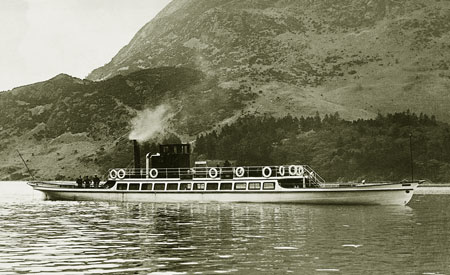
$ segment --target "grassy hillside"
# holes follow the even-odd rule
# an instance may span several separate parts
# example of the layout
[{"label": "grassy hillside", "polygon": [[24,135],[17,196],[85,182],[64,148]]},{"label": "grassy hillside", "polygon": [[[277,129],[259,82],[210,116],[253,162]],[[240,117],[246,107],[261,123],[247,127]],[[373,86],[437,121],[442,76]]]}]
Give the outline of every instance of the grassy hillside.
[{"label": "grassy hillside", "polygon": [[171,65],[195,68],[218,79],[219,87],[234,87],[247,86],[256,98],[244,107],[244,113],[269,112],[279,117],[289,113],[296,115],[312,115],[316,112],[333,114],[337,111],[346,119],[372,118],[381,113],[411,110],[435,115],[440,120],[449,121],[450,64],[450,1],[397,0],[393,1],[346,0],[252,1],[173,0],[159,15],[140,30],[129,44],[122,49],[109,63],[91,73],[88,79],[97,80],[146,68]]},{"label": "grassy hillside", "polygon": [[[96,82],[74,78],[67,75],[61,75],[46,81],[0,93],[0,137],[2,141],[0,148],[0,179],[17,179],[26,174],[15,149],[21,150],[32,168],[36,171],[37,175],[42,178],[72,177],[80,173],[92,174],[103,170],[101,161],[115,155],[122,150],[127,150],[128,136],[131,130],[131,120],[143,109],[151,109],[162,104],[169,106],[172,113],[167,127],[169,132],[174,132],[186,139],[208,129],[217,122],[231,116],[240,110],[245,101],[251,99],[245,92],[238,89],[217,88],[217,82],[196,70],[185,68],[162,67],[164,68],[142,70],[126,76],[117,76],[104,81]],[[214,105],[208,104],[210,98],[219,98]]]},{"label": "grassy hillside", "polygon": [[[21,149],[30,165],[41,178],[70,177],[85,173],[105,172],[106,165],[129,165],[128,136],[131,130],[131,120],[143,112],[164,105],[168,112],[165,131],[185,141],[194,141],[197,134],[218,132],[241,117],[265,115],[276,118],[290,116],[294,118],[339,113],[340,117],[349,121],[360,119],[375,119],[377,115],[407,111],[434,116],[437,121],[450,122],[450,72],[450,1],[392,0],[281,0],[267,1],[241,0],[173,0],[157,17],[143,27],[127,45],[106,65],[93,71],[85,81],[62,74],[49,80],[0,93],[0,179],[24,177],[24,170],[14,149]],[[317,136],[309,133],[299,133],[314,148],[327,141],[332,132]],[[331,155],[314,151],[324,158],[306,159],[324,169],[333,167],[321,166]],[[248,141],[240,146],[252,148],[266,137],[255,136],[255,142]],[[277,134],[278,139],[297,140],[288,136],[292,133],[280,131],[287,137]],[[364,175],[376,175],[363,169],[355,171]],[[263,153],[272,145],[255,147]],[[334,152],[334,146],[326,144],[325,148]],[[355,178],[356,174],[346,174],[346,178]],[[363,141],[371,143],[362,136],[357,137]],[[391,143],[381,143],[389,148]],[[353,161],[363,161],[354,157]],[[404,175],[397,171],[396,176]]]}]

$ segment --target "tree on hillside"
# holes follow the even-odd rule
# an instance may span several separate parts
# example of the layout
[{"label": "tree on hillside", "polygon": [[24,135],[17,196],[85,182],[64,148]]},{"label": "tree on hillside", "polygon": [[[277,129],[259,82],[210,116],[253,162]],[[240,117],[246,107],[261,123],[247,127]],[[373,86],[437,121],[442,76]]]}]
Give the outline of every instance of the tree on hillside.
[{"label": "tree on hillside", "polygon": [[225,159],[236,160],[238,165],[274,165],[296,163],[309,164],[329,181],[372,180],[401,180],[410,177],[410,159],[409,134],[413,135],[414,166],[416,177],[442,182],[450,180],[448,169],[450,165],[450,128],[448,124],[438,122],[432,117],[422,114],[417,115],[409,111],[384,115],[378,114],[375,119],[348,121],[341,119],[338,113],[327,115],[321,118],[318,113],[312,117],[294,118],[290,116],[279,118],[268,116],[246,116],[240,118],[232,124],[224,126],[220,132],[213,132],[199,136],[196,141],[195,152],[203,155],[210,159]]}]

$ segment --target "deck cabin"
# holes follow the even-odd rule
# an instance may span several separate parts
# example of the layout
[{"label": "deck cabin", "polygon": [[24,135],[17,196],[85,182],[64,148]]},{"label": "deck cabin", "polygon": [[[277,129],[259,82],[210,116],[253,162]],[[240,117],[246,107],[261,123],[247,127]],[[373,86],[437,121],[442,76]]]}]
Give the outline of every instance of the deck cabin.
[{"label": "deck cabin", "polygon": [[[105,185],[111,187],[118,183],[117,190],[272,190],[277,183],[280,187],[289,189],[296,188],[310,188],[319,187],[325,181],[309,167],[305,165],[299,166],[274,166],[230,167],[171,168],[151,168],[148,172],[143,169],[136,170],[119,168],[110,170],[110,176]],[[279,173],[288,169],[296,171],[291,174]]]},{"label": "deck cabin", "polygon": [[[105,187],[110,188],[114,187],[120,190],[191,191],[192,191],[249,190],[274,190],[276,185],[285,188],[309,188],[318,187],[325,181],[307,165],[271,166],[213,167],[208,167],[206,161],[196,161],[194,167],[190,167],[190,144],[166,144],[160,146],[160,152],[156,154],[146,154],[146,168],[114,168],[109,170],[109,177]],[[135,156],[140,154],[135,152]]]}]

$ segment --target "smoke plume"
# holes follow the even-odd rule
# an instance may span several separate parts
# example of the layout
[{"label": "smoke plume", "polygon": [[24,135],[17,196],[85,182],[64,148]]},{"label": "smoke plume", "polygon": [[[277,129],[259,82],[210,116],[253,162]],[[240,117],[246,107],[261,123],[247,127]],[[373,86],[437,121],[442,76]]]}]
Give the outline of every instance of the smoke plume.
[{"label": "smoke plume", "polygon": [[163,135],[166,130],[169,119],[173,116],[170,112],[170,108],[165,105],[161,105],[153,109],[146,109],[142,111],[138,112],[137,116],[131,120],[132,130],[129,135],[129,139],[133,140],[134,139],[139,142],[143,142],[155,137],[159,135]]}]

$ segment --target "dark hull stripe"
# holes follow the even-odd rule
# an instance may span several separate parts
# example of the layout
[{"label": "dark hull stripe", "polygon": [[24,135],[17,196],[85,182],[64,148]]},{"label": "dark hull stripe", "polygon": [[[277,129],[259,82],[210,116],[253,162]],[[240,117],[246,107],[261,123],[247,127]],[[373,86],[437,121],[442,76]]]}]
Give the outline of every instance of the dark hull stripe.
[{"label": "dark hull stripe", "polygon": [[44,192],[56,192],[89,193],[117,194],[188,194],[192,193],[197,194],[199,193],[204,194],[231,194],[242,193],[246,194],[253,193],[251,194],[274,193],[316,193],[318,192],[323,193],[329,192],[333,193],[338,192],[347,192],[351,193],[356,192],[370,192],[403,191],[413,191],[415,188],[388,188],[384,189],[380,188],[376,189],[346,189],[326,190],[316,189],[312,190],[278,191],[268,191],[264,190],[252,191],[161,191],[157,192],[153,191],[120,191],[112,190],[108,191],[98,190],[67,189],[58,189],[34,188],[37,190]]}]

